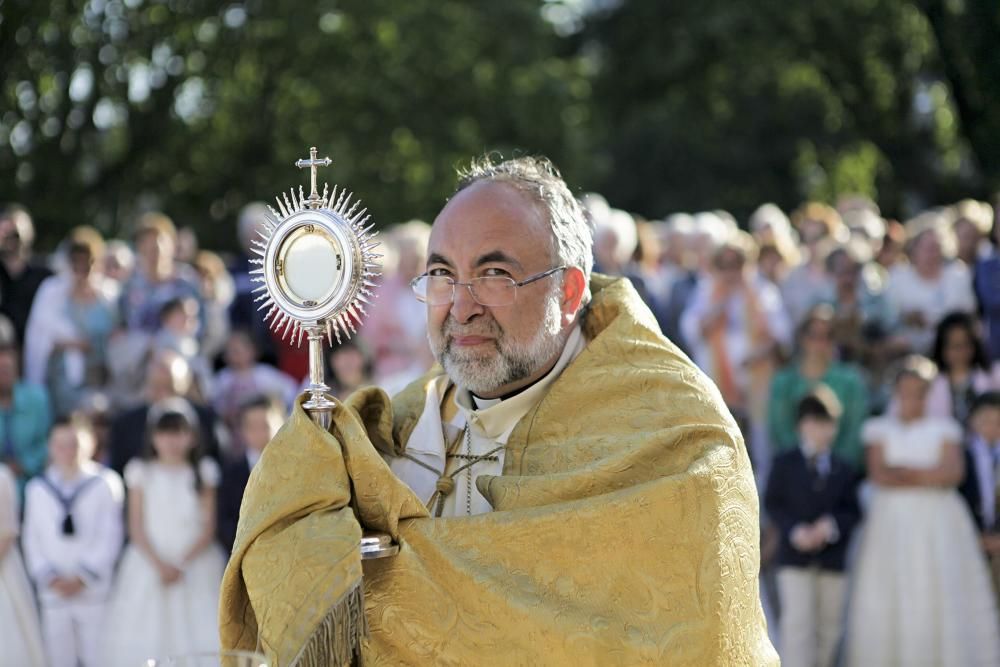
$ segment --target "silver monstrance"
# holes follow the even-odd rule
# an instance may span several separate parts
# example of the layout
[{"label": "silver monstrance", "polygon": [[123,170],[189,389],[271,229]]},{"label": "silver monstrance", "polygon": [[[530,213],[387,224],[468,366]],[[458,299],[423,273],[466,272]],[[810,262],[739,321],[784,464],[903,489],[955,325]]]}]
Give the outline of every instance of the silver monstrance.
[{"label": "silver monstrance", "polygon": [[[329,157],[317,159],[317,148],[311,147],[309,159],[296,160],[295,167],[311,169],[311,193],[306,197],[301,186],[276,198],[278,211],[269,206],[263,227],[257,231],[261,239],[253,239],[254,251],[259,257],[250,260],[259,267],[251,271],[253,281],[261,284],[254,290],[260,311],[267,309],[264,318],[273,330],[299,345],[305,337],[309,346],[309,399],[302,405],[318,427],[329,430],[333,412],[340,405],[329,393],[325,380],[323,342],[324,336],[331,345],[356,333],[356,326],[374,295],[381,256],[373,251],[378,245],[367,210],[343,188],[324,186],[322,196],[317,190],[317,169],[332,164]],[[361,544],[362,557],[367,559],[393,555],[399,550],[387,534],[365,532]]]}]

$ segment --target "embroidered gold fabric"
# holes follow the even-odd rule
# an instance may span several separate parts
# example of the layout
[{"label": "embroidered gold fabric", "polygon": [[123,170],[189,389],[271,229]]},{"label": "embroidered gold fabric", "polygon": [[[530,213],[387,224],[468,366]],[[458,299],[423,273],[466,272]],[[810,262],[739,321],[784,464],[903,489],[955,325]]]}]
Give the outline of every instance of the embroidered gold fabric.
[{"label": "embroidered gold fabric", "polygon": [[431,519],[419,499],[394,477],[380,455],[401,453],[424,404],[424,385],[441,370],[436,369],[391,401],[377,388],[357,392],[334,417],[333,435],[320,432],[298,407],[254,469],[243,504],[237,546],[224,581],[220,617],[224,648],[263,648],[276,667],[288,666],[356,579],[362,567],[357,550],[360,528],[348,505],[352,486],[362,524],[391,534],[401,543],[398,556],[364,563],[365,610],[371,636],[361,644],[365,665],[778,665],[778,659],[768,639],[758,593],[758,505],[745,445],[716,388],[664,337],[628,282],[593,276],[594,300],[583,324],[588,345],[510,436],[502,476],[477,478],[477,486],[497,511],[473,517]]}]

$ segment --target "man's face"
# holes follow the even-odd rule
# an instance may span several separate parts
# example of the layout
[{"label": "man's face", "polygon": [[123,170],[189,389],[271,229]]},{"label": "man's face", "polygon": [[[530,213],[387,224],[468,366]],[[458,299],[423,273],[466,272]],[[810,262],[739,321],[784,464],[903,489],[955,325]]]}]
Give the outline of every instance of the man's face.
[{"label": "man's face", "polygon": [[[428,306],[428,339],[435,356],[455,383],[482,397],[498,397],[528,384],[545,373],[562,350],[565,330],[577,308],[563,288],[566,271],[517,288],[515,303],[503,306],[483,306],[475,301],[467,287],[456,286],[453,304]],[[427,271],[431,276],[447,276],[460,283],[487,276],[503,276],[518,281],[555,267],[552,234],[544,213],[531,200],[510,185],[483,181],[470,186],[453,197],[434,222],[429,244]]]},{"label": "man's face", "polygon": [[7,255],[15,255],[20,251],[21,241],[18,231],[16,222],[13,216],[0,217],[0,254]]}]

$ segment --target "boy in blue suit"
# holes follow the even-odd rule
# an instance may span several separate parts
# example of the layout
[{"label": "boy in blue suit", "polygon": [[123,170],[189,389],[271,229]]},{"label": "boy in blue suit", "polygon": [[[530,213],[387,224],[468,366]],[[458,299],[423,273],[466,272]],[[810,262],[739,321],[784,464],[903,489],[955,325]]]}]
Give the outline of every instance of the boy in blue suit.
[{"label": "boy in blue suit", "polygon": [[837,433],[841,409],[838,399],[828,387],[820,385],[800,401],[797,410],[798,447],[775,456],[764,499],[765,508],[781,533],[777,564],[777,582],[781,612],[780,631],[782,664],[787,667],[827,667],[833,664],[843,628],[843,614],[846,595],[845,560],[851,534],[861,516],[857,498],[858,476],[854,468],[829,451]]}]

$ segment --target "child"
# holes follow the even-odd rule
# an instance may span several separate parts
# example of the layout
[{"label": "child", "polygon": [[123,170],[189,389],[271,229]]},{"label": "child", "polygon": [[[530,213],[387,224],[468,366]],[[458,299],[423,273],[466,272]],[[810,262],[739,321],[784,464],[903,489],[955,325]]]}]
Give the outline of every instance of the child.
[{"label": "child", "polygon": [[95,441],[84,423],[63,418],[55,423],[49,437],[50,465],[42,475],[32,479],[27,485],[23,543],[29,573],[37,588],[41,607],[45,645],[50,667],[97,667],[107,599],[110,591],[113,572],[123,541],[122,512],[124,493],[121,481],[117,474],[91,462]]},{"label": "child", "polygon": [[873,493],[856,563],[848,630],[848,665],[883,665],[1000,665],[1000,636],[996,603],[975,526],[955,487],[964,476],[961,426],[952,419],[926,416],[926,395],[937,370],[927,358],[913,356],[905,359],[894,383],[895,414],[869,420],[863,428],[867,465]]},{"label": "child", "polygon": [[265,447],[279,430],[283,421],[284,408],[274,399],[259,394],[240,405],[237,415],[237,423],[239,439],[242,447],[238,454],[225,464],[218,493],[218,539],[229,554],[232,550],[238,523],[242,498],[252,469],[259,459]]},{"label": "child", "polygon": [[5,465],[0,462],[0,660],[2,664],[34,666],[45,664],[37,612],[31,591],[16,544],[18,528],[17,489],[15,477]]},{"label": "child", "polygon": [[857,498],[857,476],[853,467],[831,452],[842,410],[836,395],[826,385],[820,385],[800,401],[797,408],[798,447],[776,455],[765,494],[765,508],[781,532],[777,579],[781,613],[780,628],[782,664],[791,667],[831,667],[841,634],[846,585],[845,557],[851,534],[860,516]]},{"label": "child", "polygon": [[102,664],[130,667],[144,663],[146,659],[218,649],[217,615],[219,588],[226,560],[215,542],[215,492],[219,479],[219,466],[199,453],[197,420],[187,402],[169,398],[150,409],[148,447],[144,458],[130,461],[125,470],[130,545],[125,550],[112,599],[105,644],[106,658]]},{"label": "child", "polygon": [[973,402],[970,418],[971,435],[969,443],[969,467],[966,486],[970,491],[967,495],[978,526],[982,532],[981,540],[989,562],[995,591],[1000,598],[1000,392],[995,391],[982,394]]},{"label": "child", "polygon": [[270,365],[258,362],[258,353],[255,343],[248,332],[237,330],[231,334],[226,344],[225,355],[226,366],[219,371],[216,379],[213,406],[217,412],[234,431],[238,429],[236,422],[236,415],[241,404],[254,397],[263,394],[277,396],[289,406],[294,402],[298,388],[294,379]]}]

